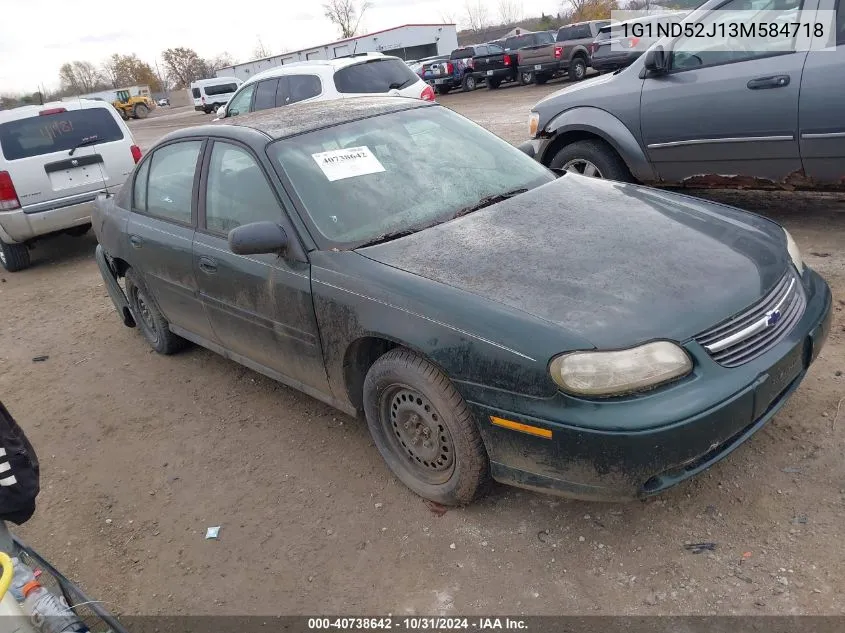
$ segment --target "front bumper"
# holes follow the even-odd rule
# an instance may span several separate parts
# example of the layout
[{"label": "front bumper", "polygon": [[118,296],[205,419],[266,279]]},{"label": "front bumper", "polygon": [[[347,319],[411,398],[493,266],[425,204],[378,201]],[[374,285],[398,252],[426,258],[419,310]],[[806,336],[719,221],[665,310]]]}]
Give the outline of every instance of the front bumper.
[{"label": "front bumper", "polygon": [[[717,365],[695,341],[686,345],[697,365],[692,376],[672,386],[634,397],[602,401],[582,400],[559,394],[547,401],[488,391],[458,382],[479,423],[490,459],[492,477],[504,483],[591,500],[622,501],[654,495],[693,476],[720,461],[765,425],[794,393],[827,338],[831,322],[831,293],[825,281],[809,268],[803,277],[808,301],[803,317],[787,337],[761,356],[733,370]],[[535,436],[492,425],[491,415],[551,431],[551,438]]]},{"label": "front bumper", "polygon": [[85,202],[27,214],[23,209],[0,213],[0,236],[6,243],[24,243],[37,237],[54,233],[71,228],[91,223],[91,214],[93,207],[93,200]]}]

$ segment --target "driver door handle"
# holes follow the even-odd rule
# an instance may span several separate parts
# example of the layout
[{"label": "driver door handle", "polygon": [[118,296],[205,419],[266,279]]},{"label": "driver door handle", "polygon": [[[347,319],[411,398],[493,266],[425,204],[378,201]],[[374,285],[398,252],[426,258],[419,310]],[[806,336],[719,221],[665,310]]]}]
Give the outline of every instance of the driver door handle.
[{"label": "driver door handle", "polygon": [[790,82],[790,75],[776,75],[774,76],[770,76],[751,79],[747,84],[748,89],[754,90],[765,89],[779,88],[788,86]]},{"label": "driver door handle", "polygon": [[205,256],[201,256],[199,260],[199,268],[207,274],[213,274],[217,272],[217,265],[216,261],[210,258]]}]

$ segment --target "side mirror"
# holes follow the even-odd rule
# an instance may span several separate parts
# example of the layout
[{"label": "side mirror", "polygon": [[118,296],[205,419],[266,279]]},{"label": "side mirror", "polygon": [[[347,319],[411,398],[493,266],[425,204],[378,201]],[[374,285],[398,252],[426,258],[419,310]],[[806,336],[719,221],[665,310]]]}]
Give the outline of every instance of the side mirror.
[{"label": "side mirror", "polygon": [[224,105],[218,108],[216,112],[216,116],[219,118],[225,118],[226,114],[226,106]]},{"label": "side mirror", "polygon": [[655,46],[647,52],[645,56],[644,67],[650,72],[658,74],[665,74],[668,70],[668,59],[665,51],[662,46]]},{"label": "side mirror", "polygon": [[261,221],[240,226],[230,231],[228,235],[228,242],[230,250],[235,254],[244,255],[277,253],[282,254],[288,245],[288,238],[282,227],[271,221]]}]

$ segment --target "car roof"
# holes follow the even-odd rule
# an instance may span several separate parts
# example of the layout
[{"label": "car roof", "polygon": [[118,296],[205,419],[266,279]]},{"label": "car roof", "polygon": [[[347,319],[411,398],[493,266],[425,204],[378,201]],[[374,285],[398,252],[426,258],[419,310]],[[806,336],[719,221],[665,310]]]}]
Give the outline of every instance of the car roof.
[{"label": "car roof", "polygon": [[260,79],[279,77],[309,69],[315,71],[318,75],[320,70],[334,72],[340,69],[366,62],[375,58],[384,59],[396,59],[402,62],[400,58],[373,52],[363,54],[358,54],[353,56],[330,59],[298,61],[270,68],[254,75],[244,83],[251,83]]},{"label": "car roof", "polygon": [[217,77],[206,79],[200,79],[192,82],[190,87],[197,86],[202,86],[215,84],[220,83],[237,82],[241,80],[233,76],[225,76],[223,77]]},{"label": "car roof", "polygon": [[84,99],[78,99],[71,101],[54,101],[45,103],[42,105],[29,105],[21,106],[5,110],[0,110],[0,123],[38,116],[41,111],[49,109],[59,108],[63,108],[68,111],[89,108],[112,108],[110,104],[102,100]]},{"label": "car roof", "polygon": [[256,130],[275,140],[350,122],[400,111],[426,107],[434,107],[439,105],[417,99],[394,96],[380,96],[376,97],[353,97],[341,100],[328,100],[303,102],[241,115],[224,119],[209,125],[181,129],[167,135],[162,142],[185,137],[193,137],[206,135],[244,138],[240,131],[244,128]]}]

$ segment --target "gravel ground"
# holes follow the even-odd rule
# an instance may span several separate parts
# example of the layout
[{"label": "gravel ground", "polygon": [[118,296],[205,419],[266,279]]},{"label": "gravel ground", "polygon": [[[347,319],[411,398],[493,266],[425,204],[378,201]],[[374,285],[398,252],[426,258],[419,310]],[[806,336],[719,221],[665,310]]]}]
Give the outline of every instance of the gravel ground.
[{"label": "gravel ground", "polygon": [[[153,354],[137,333],[119,323],[92,258],[95,239],[60,237],[38,245],[31,270],[2,276],[0,299],[7,313],[0,325],[0,394],[37,447],[44,470],[37,515],[17,533],[113,611],[135,614],[295,614],[299,613],[488,614],[828,614],[845,612],[843,531],[845,411],[840,410],[845,388],[845,194],[712,192],[702,194],[769,215],[788,226],[811,264],[833,287],[836,308],[830,340],[798,392],[768,426],[717,467],[653,500],[625,504],[584,503],[498,486],[475,505],[438,516],[390,475],[370,441],[365,424],[201,348],[169,357]],[[529,106],[557,85],[449,95],[440,101],[515,143],[524,139]],[[144,149],[170,130],[211,120],[189,108],[160,108],[147,120],[130,123]],[[716,542],[715,551],[694,554],[684,550],[684,542]],[[222,525],[219,540],[204,540],[206,527]],[[32,363],[37,355],[49,355],[47,362]]]}]

